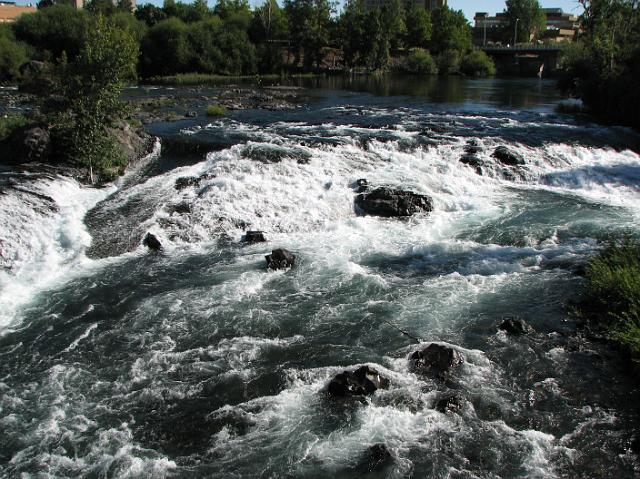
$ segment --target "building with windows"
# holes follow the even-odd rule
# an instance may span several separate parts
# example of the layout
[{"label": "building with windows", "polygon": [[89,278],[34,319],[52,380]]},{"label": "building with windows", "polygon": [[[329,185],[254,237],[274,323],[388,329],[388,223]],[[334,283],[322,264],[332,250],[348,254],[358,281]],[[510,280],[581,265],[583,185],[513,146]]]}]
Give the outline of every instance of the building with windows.
[{"label": "building with windows", "polygon": [[[562,8],[543,8],[546,18],[545,31],[541,33],[540,37],[544,40],[560,43],[561,42],[572,41],[576,34],[580,28],[579,18],[575,15],[563,12]],[[509,22],[505,12],[498,13],[494,16],[490,16],[487,12],[477,12],[474,18],[475,24],[473,30],[473,36],[474,44],[479,45],[483,45],[501,42],[503,40],[505,29]]]},{"label": "building with windows", "polygon": [[36,8],[30,4],[25,6],[19,6],[14,2],[10,2],[0,1],[0,23],[7,23],[15,21],[19,16],[25,13],[31,13],[36,11]]}]

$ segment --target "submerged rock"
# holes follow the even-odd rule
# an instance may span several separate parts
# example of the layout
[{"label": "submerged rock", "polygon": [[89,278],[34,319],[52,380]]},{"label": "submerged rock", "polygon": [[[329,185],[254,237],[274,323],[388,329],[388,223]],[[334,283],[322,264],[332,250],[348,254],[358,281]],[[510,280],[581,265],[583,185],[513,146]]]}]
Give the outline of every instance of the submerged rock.
[{"label": "submerged rock", "polygon": [[162,249],[162,246],[160,242],[156,236],[149,232],[145,235],[145,236],[143,240],[143,245],[150,249],[154,251],[158,251]]},{"label": "submerged rock", "polygon": [[265,242],[267,241],[262,231],[247,231],[245,234],[244,241],[249,244],[259,243],[261,242]]},{"label": "submerged rock", "polygon": [[369,192],[365,192],[356,196],[355,202],[356,206],[363,210],[365,214],[370,215],[386,217],[403,217],[410,216],[419,212],[428,212],[432,211],[433,207],[432,199],[426,195],[422,195],[407,191],[385,187],[379,187]]},{"label": "submerged rock", "polygon": [[384,444],[375,444],[367,448],[355,469],[361,473],[366,473],[376,471],[382,469],[388,465],[393,461],[393,457],[391,453]]},{"label": "submerged rock", "polygon": [[411,354],[409,358],[415,368],[421,372],[427,373],[436,377],[443,378],[450,374],[451,370],[463,362],[463,359],[459,352],[449,346],[432,343],[424,349],[416,351]]},{"label": "submerged rock", "polygon": [[524,158],[519,154],[510,150],[504,146],[498,146],[495,150],[492,156],[502,163],[508,166],[520,166],[525,164]]},{"label": "submerged rock", "polygon": [[295,260],[295,255],[287,250],[279,248],[280,249],[273,250],[271,254],[265,256],[267,263],[267,267],[270,269],[284,269],[289,268],[294,266]]},{"label": "submerged rock", "polygon": [[175,190],[181,190],[188,187],[197,187],[202,179],[198,177],[190,176],[192,177],[181,177],[176,180],[175,185]]},{"label": "submerged rock", "polygon": [[368,366],[362,366],[353,371],[344,371],[333,378],[328,385],[328,392],[330,396],[336,397],[361,396],[373,394],[376,390],[388,388],[389,384],[388,379],[380,375],[378,371]]},{"label": "submerged rock", "polygon": [[438,400],[435,404],[435,409],[440,412],[444,414],[451,413],[455,413],[459,412],[462,408],[464,403],[464,399],[457,393],[453,392],[445,395]]},{"label": "submerged rock", "polygon": [[535,332],[533,327],[523,320],[510,318],[505,320],[499,325],[499,329],[504,331],[508,334],[513,335],[522,335],[530,333]]}]

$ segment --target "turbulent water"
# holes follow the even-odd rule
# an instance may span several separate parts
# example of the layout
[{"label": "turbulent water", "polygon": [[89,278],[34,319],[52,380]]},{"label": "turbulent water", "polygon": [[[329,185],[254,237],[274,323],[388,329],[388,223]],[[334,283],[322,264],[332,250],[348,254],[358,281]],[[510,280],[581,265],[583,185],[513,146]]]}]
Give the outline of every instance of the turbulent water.
[{"label": "turbulent water", "polygon": [[[567,307],[584,286],[580,272],[587,258],[613,233],[638,233],[640,169],[639,138],[631,132],[553,113],[559,98],[551,82],[458,81],[455,95],[395,88],[307,89],[301,106],[290,112],[243,111],[215,121],[203,118],[151,127],[161,138],[156,152],[113,187],[92,190],[62,177],[3,173],[0,200],[0,477],[394,477],[473,478],[554,477],[638,477],[640,463],[632,445],[638,428],[640,395],[614,352],[577,336]],[[435,211],[403,220],[358,215],[354,205],[356,179],[430,195]],[[390,387],[362,400],[337,400],[326,395],[327,382],[337,373],[367,363],[390,379]],[[465,360],[446,382],[411,370],[407,355],[431,342],[452,344]],[[293,270],[267,271],[264,255],[281,246],[298,256]],[[373,472],[362,471],[363,458],[374,444],[385,444],[392,458]],[[496,327],[506,317],[526,319],[537,331],[522,337],[507,336]],[[518,169],[502,166],[490,155],[501,144],[522,155],[527,163]],[[452,390],[464,398],[461,411],[441,413],[433,405]],[[269,242],[247,246],[240,240],[247,229],[264,230]],[[151,255],[140,242],[148,230],[163,243],[163,252]],[[459,161],[471,144],[484,165],[478,170]],[[188,154],[195,146],[207,155]]]}]

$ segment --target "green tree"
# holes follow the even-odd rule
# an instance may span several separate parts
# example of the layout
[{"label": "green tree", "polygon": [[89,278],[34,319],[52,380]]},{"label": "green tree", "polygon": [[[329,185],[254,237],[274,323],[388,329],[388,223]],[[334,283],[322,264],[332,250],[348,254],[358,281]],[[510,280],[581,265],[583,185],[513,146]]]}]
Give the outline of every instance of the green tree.
[{"label": "green tree", "polygon": [[364,5],[364,0],[348,0],[338,22],[340,43],[342,47],[345,66],[349,68],[364,64],[367,51],[367,37],[370,33],[367,22],[367,17]]},{"label": "green tree", "polygon": [[443,7],[433,12],[432,17],[432,24],[433,26],[431,44],[431,50],[437,52],[442,52],[448,50],[465,51],[470,49],[472,44],[471,29],[462,11],[453,11],[447,7]]},{"label": "green tree", "polygon": [[68,59],[73,59],[84,45],[86,28],[88,17],[86,12],[67,5],[54,5],[54,6],[40,10],[35,13],[27,15],[21,15],[12,25],[16,38],[34,47],[37,57],[41,59],[58,59],[65,51]]},{"label": "green tree", "polygon": [[563,71],[560,84],[563,89],[582,99],[589,109],[603,119],[640,128],[640,90],[637,86],[640,75],[640,10],[636,0],[605,0],[595,1],[581,0],[585,12],[582,19],[585,30],[578,43],[564,50],[560,64]]},{"label": "green tree", "polygon": [[152,4],[149,3],[138,7],[135,11],[135,17],[139,20],[144,22],[150,27],[152,27],[161,21],[166,19],[167,15],[163,9]]},{"label": "green tree", "polygon": [[506,9],[505,11],[508,23],[505,29],[505,41],[510,43],[515,39],[516,43],[523,42],[529,42],[532,36],[538,35],[544,31],[546,22],[546,18],[539,4],[538,0],[506,0]]},{"label": "green tree", "polygon": [[267,0],[262,6],[254,10],[248,33],[251,41],[258,46],[259,70],[263,72],[267,72],[276,71],[282,67],[282,60],[281,49],[278,43],[288,38],[288,23],[287,18],[284,12],[279,6],[276,0]]},{"label": "green tree", "polygon": [[144,76],[167,75],[189,71],[192,53],[188,38],[188,26],[181,20],[174,17],[163,21],[151,28],[141,42],[141,70]]},{"label": "green tree", "polygon": [[304,52],[304,67],[309,70],[314,63],[317,67],[322,59],[322,48],[329,43],[329,32],[331,24],[331,16],[332,7],[328,0],[285,0],[285,11],[289,20],[291,40],[296,56],[296,63],[298,62],[302,51]]},{"label": "green tree", "polygon": [[16,40],[12,30],[6,25],[0,25],[0,82],[12,82],[17,80],[20,76],[19,67],[28,60],[27,49],[24,44]]},{"label": "green tree", "polygon": [[426,9],[416,4],[406,11],[406,35],[405,44],[409,47],[413,47],[426,48],[431,40],[432,30],[431,15]]},{"label": "green tree", "polygon": [[107,128],[121,119],[126,111],[126,106],[120,99],[121,90],[127,80],[135,78],[138,53],[138,45],[129,33],[118,28],[110,21],[99,15],[90,23],[85,35],[86,40],[83,47],[75,59],[71,63],[62,62],[59,68],[53,94],[62,98],[55,112],[51,112],[53,121],[55,135],[68,145],[68,154],[71,159],[89,168],[91,172],[96,169],[103,174],[112,175],[119,173],[126,161]]},{"label": "green tree", "polygon": [[111,15],[117,12],[118,8],[116,4],[111,0],[90,0],[85,3],[84,8],[87,11],[94,14],[99,14],[107,16]]}]

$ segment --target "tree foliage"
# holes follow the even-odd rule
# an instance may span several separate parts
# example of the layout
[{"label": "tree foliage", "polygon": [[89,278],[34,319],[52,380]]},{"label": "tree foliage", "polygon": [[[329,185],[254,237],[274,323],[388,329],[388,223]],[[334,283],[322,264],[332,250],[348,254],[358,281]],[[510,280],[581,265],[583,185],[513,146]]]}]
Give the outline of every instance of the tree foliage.
[{"label": "tree foliage", "polygon": [[12,82],[17,80],[20,76],[20,66],[28,60],[28,52],[25,44],[16,40],[12,30],[6,25],[0,25],[0,82]]},{"label": "tree foliage", "polygon": [[583,18],[585,32],[576,44],[564,51],[561,61],[562,75],[560,85],[567,91],[582,99],[594,113],[607,120],[640,128],[640,91],[637,87],[640,76],[640,9],[636,0],[606,0],[596,1],[581,0],[585,10]]},{"label": "tree foliage", "polygon": [[538,0],[506,0],[506,8],[505,13],[508,20],[504,33],[504,39],[508,44],[515,40],[516,43],[523,42],[529,42],[532,37],[540,35],[545,30],[546,19]]},{"label": "tree foliage", "polygon": [[406,11],[406,35],[405,42],[406,46],[411,47],[427,48],[431,39],[432,31],[431,15],[426,9],[416,4]]},{"label": "tree foliage", "polygon": [[462,11],[454,11],[446,7],[434,11],[432,15],[432,23],[433,27],[431,45],[431,50],[440,53],[448,50],[465,51],[470,49],[472,44],[471,29]]}]

